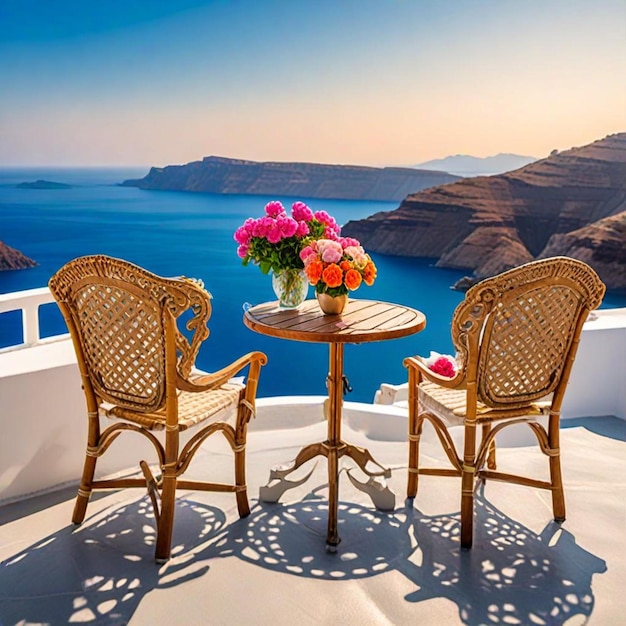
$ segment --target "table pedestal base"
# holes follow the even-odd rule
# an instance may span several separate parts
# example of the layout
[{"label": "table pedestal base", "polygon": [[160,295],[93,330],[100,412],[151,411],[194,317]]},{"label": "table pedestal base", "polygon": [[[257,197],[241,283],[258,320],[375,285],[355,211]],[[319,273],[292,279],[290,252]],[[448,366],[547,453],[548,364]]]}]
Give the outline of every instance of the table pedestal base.
[{"label": "table pedestal base", "polygon": [[[329,502],[328,529],[326,541],[328,551],[334,552],[340,541],[337,528],[339,458],[346,456],[352,458],[358,466],[369,478],[365,484],[359,481],[347,470],[348,477],[354,486],[369,495],[377,509],[386,511],[395,509],[395,496],[385,484],[377,481],[376,478],[390,478],[391,470],[383,467],[374,459],[368,450],[340,441],[335,444],[328,441],[308,445],[301,450],[292,462],[271,469],[268,485],[261,487],[259,493],[260,500],[266,502],[277,502],[286,491],[302,484],[309,479],[315,468],[299,480],[291,481],[286,478],[305,463],[318,456],[327,457],[329,482]],[[372,471],[367,466],[370,463],[380,469]]]}]

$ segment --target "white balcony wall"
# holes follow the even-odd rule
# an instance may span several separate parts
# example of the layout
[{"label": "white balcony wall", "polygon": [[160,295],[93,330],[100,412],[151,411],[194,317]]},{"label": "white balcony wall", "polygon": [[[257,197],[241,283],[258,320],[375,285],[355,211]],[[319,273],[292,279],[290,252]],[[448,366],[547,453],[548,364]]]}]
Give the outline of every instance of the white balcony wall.
[{"label": "white balcony wall", "polygon": [[588,321],[585,325],[562,408],[563,418],[612,415],[626,420],[626,309],[599,310],[593,320]]},{"label": "white balcony wall", "polygon": [[[78,484],[84,459],[87,429],[86,406],[71,340],[60,341],[0,354],[0,420],[3,434],[0,438],[0,502],[19,499],[34,493],[70,483]],[[139,436],[118,438],[112,446],[113,453],[105,455],[98,463],[98,475],[113,474],[138,463],[138,446],[149,462],[155,457],[152,448]]]}]

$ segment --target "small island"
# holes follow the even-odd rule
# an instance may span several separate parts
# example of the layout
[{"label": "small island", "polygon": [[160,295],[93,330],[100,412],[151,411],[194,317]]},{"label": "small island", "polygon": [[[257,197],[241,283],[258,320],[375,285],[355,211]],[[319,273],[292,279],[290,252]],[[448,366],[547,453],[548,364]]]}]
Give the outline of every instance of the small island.
[{"label": "small island", "polygon": [[16,185],[17,188],[22,189],[38,189],[43,190],[66,189],[70,189],[74,186],[68,184],[50,181],[42,180],[38,180],[33,182],[23,182]]}]

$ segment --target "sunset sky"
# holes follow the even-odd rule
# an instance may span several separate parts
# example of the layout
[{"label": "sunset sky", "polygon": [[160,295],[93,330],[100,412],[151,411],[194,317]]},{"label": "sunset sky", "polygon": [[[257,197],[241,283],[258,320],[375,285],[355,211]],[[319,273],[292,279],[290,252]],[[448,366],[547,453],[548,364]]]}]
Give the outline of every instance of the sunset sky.
[{"label": "sunset sky", "polygon": [[626,130],[626,0],[0,0],[0,166],[35,165],[163,165],[193,161],[211,155],[257,160],[296,161],[374,165],[410,165],[453,154],[490,155],[507,152],[538,157]]}]

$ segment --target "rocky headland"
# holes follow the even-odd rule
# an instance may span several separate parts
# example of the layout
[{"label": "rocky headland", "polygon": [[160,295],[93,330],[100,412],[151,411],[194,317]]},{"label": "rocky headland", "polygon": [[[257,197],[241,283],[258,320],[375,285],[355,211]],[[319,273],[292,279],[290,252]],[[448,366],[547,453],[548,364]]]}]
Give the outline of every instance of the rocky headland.
[{"label": "rocky headland", "polygon": [[20,252],[0,241],[0,271],[8,270],[27,269],[36,266],[37,263]]},{"label": "rocky headland", "polygon": [[437,267],[461,269],[472,272],[460,287],[535,259],[558,255],[571,256],[588,262],[598,273],[609,289],[626,289],[626,133],[617,133],[587,145],[561,152],[505,174],[465,179],[408,195],[396,210],[376,214],[366,219],[348,222],[342,229],[343,234],[358,238],[369,251],[392,255],[435,259]]},{"label": "rocky headland", "polygon": [[226,194],[279,195],[306,198],[345,199],[379,201],[400,201],[409,194],[431,187],[459,180],[458,176],[442,172],[396,167],[377,168],[364,166],[277,162],[258,162],[211,156],[198,161],[182,165],[172,165],[162,168],[152,167],[144,178],[124,181],[121,185],[153,190],[169,190]]}]

